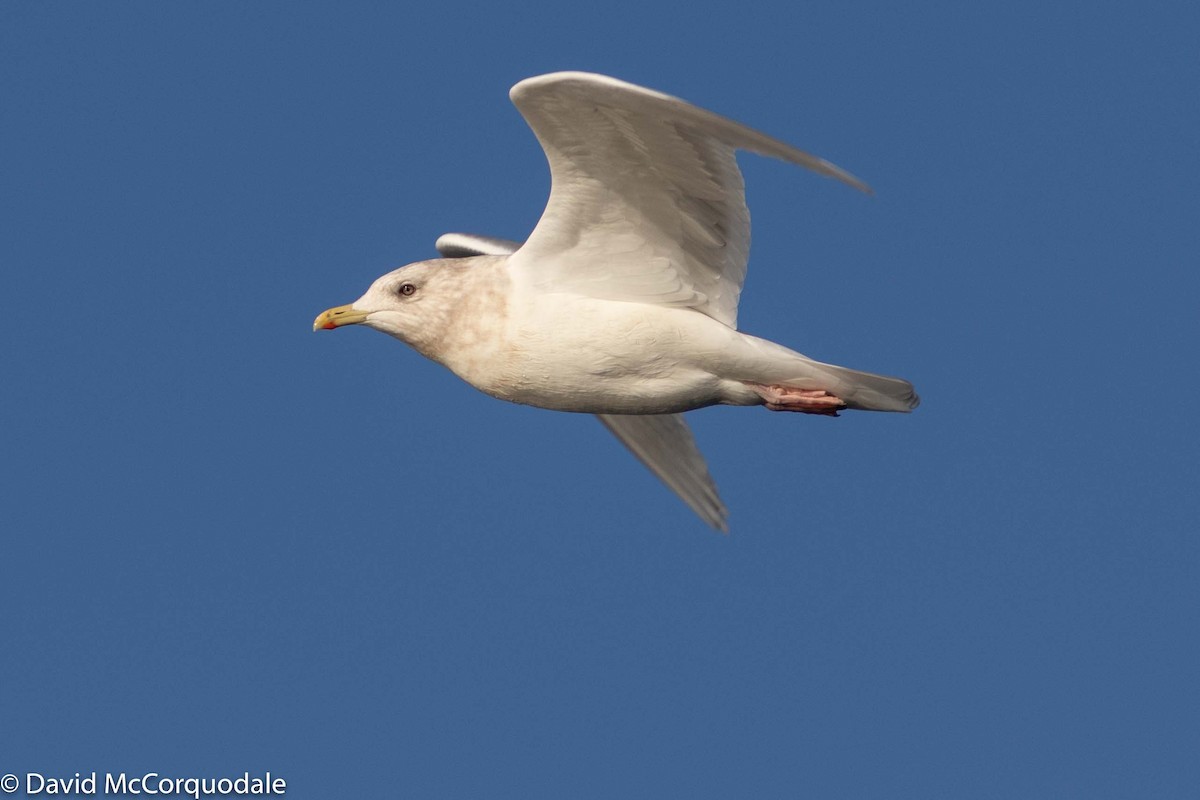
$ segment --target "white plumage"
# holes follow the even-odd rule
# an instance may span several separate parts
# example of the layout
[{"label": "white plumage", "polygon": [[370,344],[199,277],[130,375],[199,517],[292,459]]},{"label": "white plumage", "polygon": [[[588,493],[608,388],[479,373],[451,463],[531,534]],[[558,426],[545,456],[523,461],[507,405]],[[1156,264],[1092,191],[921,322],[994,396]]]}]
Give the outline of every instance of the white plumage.
[{"label": "white plumage", "polygon": [[530,78],[515,85],[510,96],[541,142],[551,167],[552,189],[545,213],[525,243],[466,234],[445,234],[436,245],[445,258],[411,264],[379,278],[359,301],[322,313],[314,329],[361,323],[398,337],[484,392],[502,399],[557,410],[593,413],[706,522],[725,531],[727,512],[680,412],[718,403],[831,415],[844,408],[908,412],[919,402],[909,382],[817,362],[780,345],[736,331],[738,299],[745,276],[750,237],[749,217],[734,151],[743,149],[795,163],[869,192],[861,181],[828,162],[673,97],[599,75],[565,72]]}]

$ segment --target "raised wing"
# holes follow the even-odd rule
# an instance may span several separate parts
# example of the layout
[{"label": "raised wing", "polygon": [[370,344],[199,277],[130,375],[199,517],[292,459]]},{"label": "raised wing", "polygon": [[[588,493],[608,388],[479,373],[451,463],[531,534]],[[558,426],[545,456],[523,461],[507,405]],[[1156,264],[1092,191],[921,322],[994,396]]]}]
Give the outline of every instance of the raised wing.
[{"label": "raised wing", "polygon": [[733,121],[694,106],[677,98],[597,74],[562,72],[527,79],[514,86],[509,95],[538,138],[550,164],[552,186],[547,208],[526,244],[509,260],[514,276],[540,291],[568,291],[597,297],[693,308],[736,328],[737,304],[745,275],[750,239],[749,217],[735,152],[738,148],[795,163],[868,192],[868,186],[836,166]]},{"label": "raised wing", "polygon": [[[727,532],[727,510],[720,498],[705,461],[683,416],[678,414],[664,415],[597,415],[599,419],[630,451],[708,524],[723,532]],[[457,258],[478,255],[503,255],[512,253],[521,246],[520,242],[472,234],[448,233],[438,238],[436,248],[446,258]]]},{"label": "raised wing", "polygon": [[728,511],[720,498],[715,484],[708,471],[706,463],[695,442],[689,427],[681,414],[637,415],[602,415],[597,417],[635,456],[686,503],[707,524],[723,532],[728,532],[727,519]]}]

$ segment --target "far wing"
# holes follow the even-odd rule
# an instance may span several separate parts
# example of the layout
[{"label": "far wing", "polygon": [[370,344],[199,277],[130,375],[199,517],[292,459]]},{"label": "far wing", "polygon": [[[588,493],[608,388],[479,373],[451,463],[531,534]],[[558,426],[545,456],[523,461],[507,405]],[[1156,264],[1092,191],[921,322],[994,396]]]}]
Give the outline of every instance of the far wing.
[{"label": "far wing", "polygon": [[742,125],[671,96],[603,76],[577,72],[562,72],[527,79],[514,86],[509,95],[545,149],[552,176],[551,194],[544,214],[528,240],[509,263],[514,275],[539,291],[570,291],[597,297],[693,308],[735,328],[738,300],[745,276],[750,240],[749,216],[735,150],[742,149],[795,163],[869,192],[865,184],[834,165]]},{"label": "far wing", "polygon": [[727,517],[728,512],[709,473],[706,463],[682,414],[632,415],[612,415],[602,414],[597,417],[633,454],[674,492],[706,523],[720,531],[728,533]]},{"label": "far wing", "polygon": [[[728,532],[726,519],[728,514],[690,430],[681,414],[662,415],[596,415],[601,422],[647,467],[688,505],[706,523],[723,532]],[[456,258],[477,255],[506,255],[520,247],[520,242],[471,234],[447,233],[437,239],[437,249],[446,258]]]},{"label": "far wing", "polygon": [[437,239],[435,246],[439,253],[446,258],[457,258],[481,255],[507,255],[513,253],[521,246],[521,242],[511,240],[465,233],[447,233]]}]

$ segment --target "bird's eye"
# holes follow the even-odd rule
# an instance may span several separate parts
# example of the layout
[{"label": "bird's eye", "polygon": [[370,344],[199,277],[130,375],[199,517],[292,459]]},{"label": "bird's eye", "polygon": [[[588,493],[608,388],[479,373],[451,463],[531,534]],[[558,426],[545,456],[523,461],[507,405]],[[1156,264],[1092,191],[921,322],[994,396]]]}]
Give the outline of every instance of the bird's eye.
[{"label": "bird's eye", "polygon": [[416,289],[415,285],[411,283],[405,282],[400,285],[397,290],[400,295],[405,296],[411,296],[415,293]]}]

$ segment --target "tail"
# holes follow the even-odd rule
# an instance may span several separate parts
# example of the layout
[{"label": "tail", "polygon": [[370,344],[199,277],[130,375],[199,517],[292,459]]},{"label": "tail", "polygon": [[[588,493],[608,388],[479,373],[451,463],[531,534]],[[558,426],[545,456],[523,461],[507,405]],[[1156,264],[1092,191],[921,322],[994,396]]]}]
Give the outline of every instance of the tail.
[{"label": "tail", "polygon": [[825,363],[810,361],[810,365],[820,377],[830,384],[819,387],[842,399],[850,409],[897,412],[910,412],[919,405],[920,399],[911,383],[903,379],[864,372]]},{"label": "tail", "polygon": [[756,356],[768,359],[767,364],[755,358],[762,371],[752,379],[756,381],[803,389],[821,389],[840,398],[852,409],[895,412],[910,412],[921,402],[911,383],[903,379],[864,372],[836,365],[819,362],[774,342],[743,334],[741,342],[751,345]]}]

